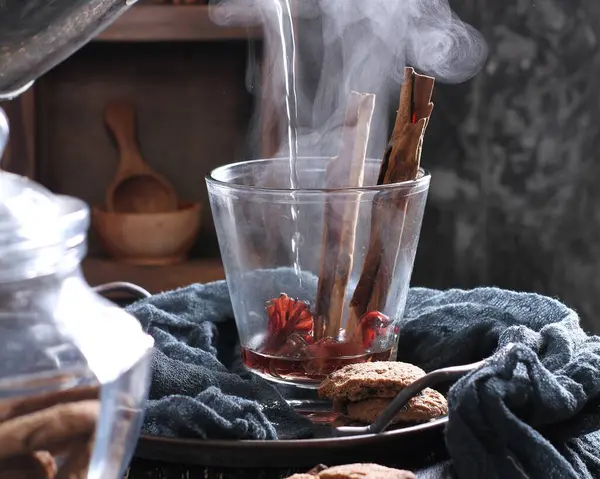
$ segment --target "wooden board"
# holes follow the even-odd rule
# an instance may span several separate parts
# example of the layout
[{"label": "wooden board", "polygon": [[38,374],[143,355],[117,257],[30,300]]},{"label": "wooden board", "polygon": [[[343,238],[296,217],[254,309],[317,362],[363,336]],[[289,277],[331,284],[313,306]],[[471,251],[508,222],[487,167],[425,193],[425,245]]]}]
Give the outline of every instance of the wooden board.
[{"label": "wooden board", "polygon": [[116,262],[104,259],[86,258],[83,262],[83,272],[86,279],[91,286],[95,286],[106,283],[118,281],[130,282],[138,285],[153,293],[179,288],[194,283],[205,283],[225,279],[223,267],[220,260],[216,259],[197,260],[170,266],[158,267],[140,267]]},{"label": "wooden board", "polygon": [[[96,44],[89,45],[40,79],[37,86],[38,124],[38,179],[54,192],[78,197],[90,204],[104,203],[105,189],[115,172],[118,158],[117,151],[103,121],[103,111],[107,102],[113,99],[125,99],[134,103],[138,114],[138,138],[144,159],[157,171],[171,181],[181,200],[202,202],[204,206],[201,231],[197,242],[191,253],[191,257],[218,257],[219,253],[204,178],[206,173],[216,166],[242,160],[253,99],[245,89],[246,47],[237,43],[193,44]],[[93,233],[90,238],[90,256],[99,256],[102,251]]]},{"label": "wooden board", "polygon": [[134,7],[126,12],[115,22],[96,37],[94,41],[127,42],[187,41],[208,41],[245,40],[249,38],[259,38],[263,35],[261,28],[225,27],[216,24],[210,19],[208,6],[165,5],[144,5]]}]

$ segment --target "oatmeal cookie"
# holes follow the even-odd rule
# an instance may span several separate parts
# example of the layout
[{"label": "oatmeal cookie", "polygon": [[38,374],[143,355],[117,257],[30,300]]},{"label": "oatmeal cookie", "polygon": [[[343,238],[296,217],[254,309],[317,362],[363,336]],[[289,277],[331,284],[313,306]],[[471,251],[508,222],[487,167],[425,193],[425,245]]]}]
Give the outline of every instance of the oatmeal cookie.
[{"label": "oatmeal cookie", "polygon": [[350,465],[337,466],[329,468],[319,473],[319,479],[415,479],[415,475],[411,472],[390,468],[375,464],[348,464]]},{"label": "oatmeal cookie", "polygon": [[416,366],[407,363],[387,361],[370,362],[348,365],[334,372],[325,379],[319,389],[319,396],[323,398],[336,399],[343,399],[349,401],[358,401],[368,398],[394,398],[398,392],[416,380],[425,375],[424,371]]},{"label": "oatmeal cookie", "polygon": [[[408,403],[395,417],[391,424],[404,423],[425,422],[447,414],[448,410],[447,402],[444,396],[438,392],[429,388],[425,388],[421,394],[412,398]],[[372,423],[375,419],[390,403],[391,399],[372,398],[356,402],[346,402],[340,405],[339,403],[335,404],[336,409],[349,419],[362,423]]]},{"label": "oatmeal cookie", "polygon": [[318,472],[316,471],[312,474],[296,474],[285,479],[378,479],[415,479],[415,475],[408,471],[401,470],[390,468],[375,464],[358,464],[351,464],[326,468]]}]

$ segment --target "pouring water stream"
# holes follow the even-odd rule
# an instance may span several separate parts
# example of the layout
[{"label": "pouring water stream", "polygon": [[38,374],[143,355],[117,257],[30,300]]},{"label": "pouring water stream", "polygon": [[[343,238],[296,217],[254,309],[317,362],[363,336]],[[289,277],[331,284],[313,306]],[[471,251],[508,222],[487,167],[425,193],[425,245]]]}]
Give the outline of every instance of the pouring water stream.
[{"label": "pouring water stream", "polygon": [[293,203],[294,191],[300,187],[297,169],[298,147],[298,105],[296,79],[296,51],[295,32],[290,0],[274,0],[281,44],[283,63],[285,106],[287,121],[287,135],[289,160],[289,185],[291,190],[292,204],[290,208],[291,217],[294,224],[295,231],[291,239],[291,248],[294,255],[293,266],[299,280],[301,281],[300,253],[299,249],[303,237],[298,230],[298,207]]},{"label": "pouring water stream", "polygon": [[290,189],[297,189],[299,185],[297,170],[298,142],[297,136],[298,112],[298,106],[296,80],[296,52],[295,33],[291,7],[289,0],[275,0],[277,19],[280,35],[283,60],[285,97],[285,101],[286,113],[288,122],[287,127],[288,147],[289,151]]}]

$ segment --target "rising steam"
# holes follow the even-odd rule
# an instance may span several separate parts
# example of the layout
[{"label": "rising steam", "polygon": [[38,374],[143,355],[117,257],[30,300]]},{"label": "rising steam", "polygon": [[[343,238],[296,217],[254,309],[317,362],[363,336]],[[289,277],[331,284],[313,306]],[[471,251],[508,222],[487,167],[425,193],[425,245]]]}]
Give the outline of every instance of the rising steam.
[{"label": "rising steam", "polygon": [[[369,154],[380,157],[387,141],[389,112],[393,107],[389,101],[398,93],[405,65],[411,65],[419,72],[434,76],[439,82],[460,83],[477,74],[487,58],[487,46],[479,32],[459,19],[450,8],[447,0],[298,0],[290,2],[286,0],[213,0],[212,18],[217,24],[227,25],[262,26],[267,40],[271,45],[279,45],[268,50],[268,57],[263,65],[263,74],[270,72],[271,82],[268,90],[261,93],[269,95],[276,111],[285,113],[285,59],[281,53],[282,32],[288,51],[292,38],[286,38],[285,18],[280,14],[290,8],[296,18],[297,29],[295,36],[297,77],[294,81],[298,108],[297,119],[291,118],[298,130],[299,156],[335,155],[338,148],[342,121],[349,92],[353,90],[377,94],[377,106],[373,120]],[[286,155],[287,149],[282,148],[281,154]]]}]

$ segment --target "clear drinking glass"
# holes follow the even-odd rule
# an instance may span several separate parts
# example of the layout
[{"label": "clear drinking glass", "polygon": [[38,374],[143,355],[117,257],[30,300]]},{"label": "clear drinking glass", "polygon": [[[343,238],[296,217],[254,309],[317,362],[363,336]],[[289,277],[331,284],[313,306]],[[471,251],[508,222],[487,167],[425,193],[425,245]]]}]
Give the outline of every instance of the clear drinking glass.
[{"label": "clear drinking glass", "polygon": [[348,363],[394,359],[398,323],[403,316],[430,179],[428,172],[421,171],[417,180],[391,185],[376,185],[380,160],[366,160],[364,188],[325,189],[325,173],[329,158],[299,158],[297,167],[300,189],[289,189],[289,162],[285,159],[254,160],[215,168],[207,177],[210,201],[246,367],[255,373],[276,382],[315,389],[326,375]]}]

